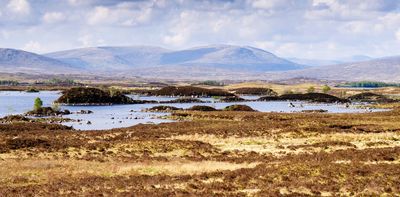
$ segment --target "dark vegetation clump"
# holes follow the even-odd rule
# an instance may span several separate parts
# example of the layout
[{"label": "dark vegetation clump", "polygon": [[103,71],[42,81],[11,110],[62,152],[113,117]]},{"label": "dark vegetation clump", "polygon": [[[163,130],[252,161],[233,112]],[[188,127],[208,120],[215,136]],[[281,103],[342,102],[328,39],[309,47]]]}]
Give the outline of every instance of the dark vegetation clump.
[{"label": "dark vegetation clump", "polygon": [[0,118],[0,122],[27,122],[31,120],[31,119],[28,118],[24,116],[20,115],[8,115],[10,116],[6,116],[2,118]]},{"label": "dark vegetation clump", "polygon": [[307,113],[324,113],[328,112],[328,110],[318,109],[314,110],[303,110],[300,112]]},{"label": "dark vegetation clump", "polygon": [[16,86],[20,84],[18,81],[10,80],[0,80],[0,86]]},{"label": "dark vegetation clump", "polygon": [[379,102],[383,103],[388,102],[393,102],[395,101],[383,95],[377,94],[370,92],[366,92],[358,94],[351,96],[347,98],[352,101],[363,102]]},{"label": "dark vegetation clump", "polygon": [[163,101],[159,103],[202,103],[206,102],[196,98],[179,98],[174,100],[168,101]]},{"label": "dark vegetation clump", "polygon": [[150,95],[155,95],[155,91],[157,90],[143,89],[135,89],[133,90],[129,90],[129,94],[134,94],[145,95],[152,96]]},{"label": "dark vegetation clump", "polygon": [[178,110],[182,110],[182,108],[179,108],[171,106],[166,106],[160,105],[162,106],[155,106],[151,108],[148,109],[148,111],[171,111]]},{"label": "dark vegetation clump", "polygon": [[219,99],[220,102],[242,102],[247,101],[247,100],[237,96],[230,96],[228,97],[224,97]]},{"label": "dark vegetation clump", "polygon": [[207,80],[205,81],[199,82],[192,85],[199,85],[214,86],[223,86],[226,84],[223,82],[215,81],[211,80]]},{"label": "dark vegetation clump", "polygon": [[316,102],[329,103],[337,103],[335,102],[344,103],[349,102],[349,100],[340,98],[332,95],[321,93],[307,93],[305,94],[286,94],[279,96],[274,97],[272,96],[262,97],[257,100],[262,101],[272,101],[283,100],[302,101]]},{"label": "dark vegetation clump", "polygon": [[64,91],[62,96],[56,100],[56,103],[68,104],[77,105],[84,104],[82,105],[111,104],[132,104],[136,102],[132,99],[117,91],[116,92],[106,91],[101,90],[96,88],[88,88],[78,87],[76,88],[72,88],[68,90]]},{"label": "dark vegetation clump", "polygon": [[224,108],[225,111],[257,111],[255,110],[250,107],[246,105],[231,105]]},{"label": "dark vegetation clump", "polygon": [[10,139],[6,141],[6,145],[9,149],[13,150],[25,148],[31,148],[36,147],[46,148],[50,147],[50,145],[48,141],[42,139],[28,138],[26,139],[16,138],[14,139]]},{"label": "dark vegetation clump", "polygon": [[233,89],[233,90],[236,94],[251,95],[256,95],[273,96],[277,96],[278,94],[276,92],[269,88],[248,88],[244,87],[246,88],[241,88]]},{"label": "dark vegetation clump", "polygon": [[41,107],[36,109],[35,109],[26,113],[26,115],[31,116],[38,116],[36,117],[45,116],[53,116],[62,115],[66,115],[70,114],[70,111],[68,110],[60,111],[62,110],[54,110],[53,108],[49,107]]},{"label": "dark vegetation clump", "polygon": [[9,133],[14,132],[38,131],[43,132],[49,131],[72,130],[72,127],[59,124],[52,124],[33,121],[35,122],[14,122],[11,124],[0,124],[0,134],[3,132]]},{"label": "dark vegetation clump", "polygon": [[233,94],[220,89],[210,89],[197,87],[189,86],[184,86],[178,87],[172,86],[168,86],[154,92],[154,95],[159,96],[195,96],[202,97],[223,96],[234,96]]},{"label": "dark vegetation clump", "polygon": [[35,88],[32,87],[28,89],[27,88],[26,92],[31,93],[35,93],[39,92],[39,90]]},{"label": "dark vegetation clump", "polygon": [[187,110],[192,111],[216,111],[218,110],[214,108],[209,106],[205,106],[195,105],[196,106],[192,106],[192,107],[187,109]]}]

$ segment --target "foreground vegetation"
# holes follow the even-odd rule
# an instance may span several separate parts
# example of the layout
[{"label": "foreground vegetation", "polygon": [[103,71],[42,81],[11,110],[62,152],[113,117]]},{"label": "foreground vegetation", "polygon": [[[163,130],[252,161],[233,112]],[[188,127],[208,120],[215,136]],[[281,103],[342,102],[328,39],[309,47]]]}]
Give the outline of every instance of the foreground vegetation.
[{"label": "foreground vegetation", "polygon": [[363,114],[299,114],[225,111],[174,111],[172,118],[185,121],[155,125],[139,125],[129,128],[104,131],[75,131],[68,127],[37,122],[31,123],[23,119],[7,124],[0,124],[0,193],[4,196],[33,195],[46,196],[108,195],[112,196],[143,195],[153,196],[182,195],[214,196],[218,195],[239,196],[265,195],[270,196],[305,196],[392,195],[400,194],[400,109],[398,105],[391,104],[393,111]]}]

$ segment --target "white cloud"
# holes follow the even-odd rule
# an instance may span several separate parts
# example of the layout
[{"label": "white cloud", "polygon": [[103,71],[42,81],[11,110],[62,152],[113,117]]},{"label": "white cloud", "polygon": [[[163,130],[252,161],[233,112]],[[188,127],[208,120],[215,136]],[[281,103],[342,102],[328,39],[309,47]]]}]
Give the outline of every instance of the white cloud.
[{"label": "white cloud", "polygon": [[3,30],[2,29],[1,34],[4,39],[9,39],[10,37],[10,33],[7,31]]},{"label": "white cloud", "polygon": [[163,42],[168,45],[177,46],[181,46],[185,44],[191,36],[192,32],[197,24],[191,22],[193,21],[198,17],[197,13],[193,12],[182,12],[179,16],[179,18],[174,26],[170,29],[168,34],[163,38]]},{"label": "white cloud", "polygon": [[[42,44],[41,50],[60,49],[66,49],[85,46],[93,46],[105,43],[112,45],[161,45],[167,48],[183,48],[201,45],[224,43],[243,45],[252,45],[260,47],[282,56],[294,56],[312,58],[331,58],[361,53],[372,56],[381,54],[394,55],[400,50],[400,46],[392,43],[399,39],[400,15],[400,1],[388,0],[265,0],[233,0],[215,1],[207,0],[203,1],[193,0],[152,0],[142,1],[120,0],[59,0],[55,1],[33,0],[0,0],[0,47],[20,48],[27,47],[34,49]],[[29,43],[30,40],[37,41]]]},{"label": "white cloud", "polygon": [[110,12],[109,8],[101,6],[97,6],[90,14],[89,12],[88,18],[88,22],[90,25],[94,25],[107,22],[113,19],[110,18]]},{"label": "white cloud", "polygon": [[23,50],[30,51],[41,52],[43,49],[40,43],[36,41],[30,41],[24,45]]},{"label": "white cloud", "polygon": [[92,36],[90,35],[84,35],[80,37],[79,36],[78,40],[81,44],[81,46],[86,47],[90,47],[92,45],[92,41],[90,40],[92,40]]},{"label": "white cloud", "polygon": [[396,33],[395,35],[398,42],[399,41],[400,43],[400,28],[399,28]]},{"label": "white cloud", "polygon": [[280,9],[289,7],[294,2],[291,0],[250,0],[251,4],[254,8],[267,9]]},{"label": "white cloud", "polygon": [[68,3],[71,5],[75,6],[80,5],[81,2],[84,2],[81,0],[68,0]]},{"label": "white cloud", "polygon": [[44,14],[42,20],[46,23],[55,23],[65,20],[66,16],[63,13],[59,12],[48,12]]},{"label": "white cloud", "polygon": [[79,41],[81,45],[80,47],[90,47],[104,45],[106,43],[105,40],[101,39],[96,39],[93,35],[89,34],[85,34],[81,36],[78,38],[78,42]]},{"label": "white cloud", "polygon": [[88,14],[87,18],[88,24],[93,25],[102,25],[106,24],[110,25],[129,26],[133,26],[146,23],[151,19],[152,15],[152,8],[142,4],[139,5],[130,3],[120,3],[113,7],[97,6]]},{"label": "white cloud", "polygon": [[19,14],[21,14],[25,15],[30,13],[30,5],[28,1],[26,0],[10,0],[8,4],[7,3],[7,8],[12,12]]}]

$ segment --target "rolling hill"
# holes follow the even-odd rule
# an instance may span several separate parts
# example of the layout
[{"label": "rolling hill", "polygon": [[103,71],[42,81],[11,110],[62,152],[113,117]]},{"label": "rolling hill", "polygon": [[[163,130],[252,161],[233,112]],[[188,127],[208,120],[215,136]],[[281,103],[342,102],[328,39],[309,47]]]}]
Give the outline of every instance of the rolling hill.
[{"label": "rolling hill", "polygon": [[269,52],[249,46],[217,45],[212,45],[181,50],[170,50],[158,47],[148,46],[118,47],[98,47],[77,49],[57,52],[42,55],[14,49],[0,49],[0,73],[53,74],[65,74],[94,75],[112,77],[134,77],[176,79],[226,79],[249,80],[259,79],[264,80],[279,80],[295,78],[308,78],[330,80],[338,80],[357,81],[364,80],[400,82],[400,56],[389,57],[369,60],[369,57],[362,56],[346,60],[336,61],[355,61],[359,59],[366,61],[336,64],[325,66],[305,66],[279,57]]},{"label": "rolling hill", "polygon": [[368,61],[374,59],[372,58],[367,56],[361,55],[355,55],[357,56],[353,56],[340,58],[337,60],[316,59],[312,59],[296,58],[285,58],[288,59],[288,60],[299,64],[311,66],[323,66],[341,64],[355,62]]},{"label": "rolling hill", "polygon": [[163,68],[169,69],[186,67],[186,69],[197,68],[226,70],[226,72],[233,71],[258,72],[261,71],[284,71],[304,68],[305,66],[291,62],[287,60],[278,57],[266,51],[251,47],[244,47],[228,45],[213,45],[209,46],[199,47],[184,50],[172,51],[157,47],[147,46],[125,47],[105,47],[87,48],[44,54],[48,57],[56,59],[75,66],[79,66],[89,70],[106,71],[119,71],[134,70],[139,68],[148,70],[152,68],[156,69]]},{"label": "rolling hill", "polygon": [[334,80],[361,81],[365,80],[376,81],[400,82],[400,56],[392,56],[394,57],[389,57],[374,59],[366,61],[357,62],[334,65],[314,67],[296,71],[291,71],[279,73],[270,73],[266,75],[276,79],[283,79],[300,77],[321,79]]},{"label": "rolling hill", "polygon": [[159,64],[159,60],[164,53],[168,52],[168,50],[163,48],[146,46],[136,46],[132,47],[97,47],[77,49],[65,51],[56,52],[43,55],[52,58],[57,59],[67,64],[73,65],[80,68],[89,70],[98,71],[124,71],[133,69],[139,67],[144,67],[155,66]]},{"label": "rolling hill", "polygon": [[0,72],[10,73],[23,72],[21,73],[36,74],[49,73],[56,74],[69,73],[73,74],[78,73],[81,69],[75,67],[71,65],[58,60],[47,57],[33,53],[28,52],[20,50],[0,48]]}]

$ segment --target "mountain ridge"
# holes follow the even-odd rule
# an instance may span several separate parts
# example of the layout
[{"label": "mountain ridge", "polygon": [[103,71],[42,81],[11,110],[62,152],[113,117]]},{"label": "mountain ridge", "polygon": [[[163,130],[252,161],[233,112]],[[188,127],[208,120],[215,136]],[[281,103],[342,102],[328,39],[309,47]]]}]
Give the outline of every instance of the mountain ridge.
[{"label": "mountain ridge", "polygon": [[[15,49],[0,49],[0,68],[2,73],[55,74],[86,74],[103,76],[156,78],[171,79],[236,79],[255,80],[278,80],[302,77],[329,80],[345,80],[349,81],[364,80],[389,81],[400,82],[400,56],[385,57],[370,60],[314,67],[302,65],[277,56],[270,52],[250,46],[220,45],[208,45],[179,50],[172,50],[154,46],[136,46],[114,47],[110,46],[83,48],[55,52],[42,55]],[[361,59],[370,59],[366,56],[360,56]]]},{"label": "mountain ridge", "polygon": [[[170,50],[158,47],[150,46],[114,47],[99,47],[78,49],[45,54],[46,56],[63,61],[66,63],[78,66],[95,67],[100,70],[111,69],[122,70],[138,68],[144,68],[164,66],[203,66],[209,68],[215,67],[230,70],[235,70],[252,71],[256,68],[256,71],[269,71],[284,70],[301,69],[306,66],[297,64],[284,59],[264,50],[246,46],[222,45],[209,45],[180,50]],[[247,70],[245,68],[252,68]]]},{"label": "mountain ridge", "polygon": [[297,77],[314,78],[329,80],[338,80],[359,81],[363,81],[368,80],[373,81],[396,82],[400,82],[400,56],[389,56],[365,61],[346,63],[334,65],[312,67],[301,70],[295,71],[291,71],[283,72],[278,74],[272,73],[267,74],[267,76],[272,77],[276,79],[285,79],[290,77],[293,78]]},{"label": "mountain ridge", "polygon": [[61,74],[65,72],[78,73],[78,69],[70,65],[56,59],[51,58],[37,54],[21,50],[6,48],[0,48],[0,63],[1,71],[6,72],[13,72],[18,71],[22,72],[39,73],[48,71],[53,72],[57,74]]}]

